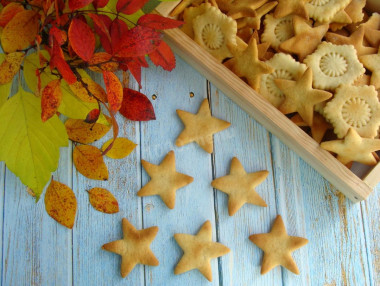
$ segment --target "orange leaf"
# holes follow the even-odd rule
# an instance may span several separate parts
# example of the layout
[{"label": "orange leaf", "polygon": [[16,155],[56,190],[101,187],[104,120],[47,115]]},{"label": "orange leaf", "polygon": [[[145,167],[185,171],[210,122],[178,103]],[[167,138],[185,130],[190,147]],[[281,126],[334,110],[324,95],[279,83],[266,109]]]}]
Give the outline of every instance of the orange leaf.
[{"label": "orange leaf", "polygon": [[68,84],[72,84],[76,82],[77,80],[76,76],[75,75],[66,61],[65,61],[63,52],[61,48],[55,38],[53,38],[53,47],[51,53],[50,68],[53,69],[56,67],[59,72]]},{"label": "orange leaf", "polygon": [[0,68],[0,85],[5,84],[11,82],[13,78],[17,73],[20,69],[21,64],[25,54],[21,52],[12,52],[14,53],[7,54],[3,62],[1,63]]},{"label": "orange leaf", "polygon": [[119,207],[118,202],[111,192],[103,188],[92,188],[92,189],[88,191],[89,195],[89,200],[92,206],[97,210],[101,212],[111,214],[119,212]]},{"label": "orange leaf", "polygon": [[87,115],[85,121],[84,119],[85,123],[89,123],[92,124],[96,122],[99,118],[100,114],[100,110],[98,109],[92,109]]},{"label": "orange leaf", "polygon": [[117,111],[120,109],[123,98],[123,90],[122,85],[120,81],[114,73],[110,72],[104,71],[103,76],[107,92],[107,95],[110,108],[111,111]]},{"label": "orange leaf", "polygon": [[77,206],[77,203],[75,195],[71,189],[67,186],[59,182],[52,180],[46,191],[44,202],[45,202],[45,208],[48,214],[59,223],[71,229],[74,225]]},{"label": "orange leaf", "polygon": [[[104,90],[101,86],[91,79],[89,78],[82,78],[83,81],[86,86],[86,89],[82,83],[82,82],[78,81],[73,84],[69,85],[70,88],[75,95],[83,101],[85,102],[89,102],[96,103],[98,98],[101,102],[107,102],[107,96]],[[90,94],[88,92],[89,90]]]},{"label": "orange leaf", "polygon": [[96,180],[108,180],[108,171],[107,167],[104,162],[101,151],[97,148],[93,146],[87,145],[79,145],[81,146],[76,146],[73,152],[73,161],[76,168],[81,174],[88,178]]},{"label": "orange leaf", "polygon": [[78,18],[74,18],[71,23],[69,28],[68,33],[70,44],[76,54],[86,62],[90,60],[94,52],[95,48],[95,36],[90,27],[83,21]]},{"label": "orange leaf", "polygon": [[98,52],[100,53],[95,53],[88,63],[89,67],[89,69],[93,71],[103,73],[101,72],[106,71],[115,72],[118,68],[118,64],[116,61],[112,61],[112,55],[109,54],[105,52]]},{"label": "orange leaf", "polygon": [[7,53],[14,52],[18,50],[22,50],[26,48],[34,41],[36,37],[38,32],[39,22],[39,16],[37,12],[30,10],[24,10],[24,11],[17,13],[8,23],[3,30],[1,37],[1,42],[3,50]]},{"label": "orange leaf", "polygon": [[67,133],[70,140],[84,144],[88,144],[100,139],[106,134],[107,134],[111,127],[111,125],[109,126],[97,123],[93,124],[87,123],[82,120],[76,119],[68,119],[65,123]]},{"label": "orange leaf", "polygon": [[104,143],[101,149],[103,151],[107,149],[110,144],[112,144],[111,149],[107,152],[106,156],[113,159],[121,159],[126,157],[134,150],[137,145],[133,142],[126,138],[120,138],[120,137],[115,139],[115,140],[111,139]]},{"label": "orange leaf", "polygon": [[5,27],[8,23],[14,16],[20,12],[24,11],[24,9],[22,5],[18,3],[11,2],[1,10],[0,17],[0,25],[1,27]]},{"label": "orange leaf", "polygon": [[62,97],[62,93],[60,85],[60,80],[57,79],[50,82],[45,86],[42,92],[41,101],[41,107],[42,111],[41,116],[42,121],[44,122],[53,116],[57,111],[57,110],[61,103]]}]

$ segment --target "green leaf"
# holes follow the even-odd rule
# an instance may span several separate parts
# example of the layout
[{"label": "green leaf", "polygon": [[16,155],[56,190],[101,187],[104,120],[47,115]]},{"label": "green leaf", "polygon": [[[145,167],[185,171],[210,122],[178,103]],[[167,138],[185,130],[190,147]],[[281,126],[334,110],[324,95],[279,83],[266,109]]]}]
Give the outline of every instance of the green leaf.
[{"label": "green leaf", "polygon": [[32,189],[36,195],[37,201],[44,187],[49,180],[52,172],[57,169],[59,158],[59,147],[68,146],[68,137],[64,125],[56,115],[44,123],[41,121],[41,99],[19,87],[18,93],[9,99],[0,109],[0,143],[0,161],[4,161],[9,169],[20,178],[21,182]]},{"label": "green leaf", "polygon": [[[12,81],[6,84],[0,85],[0,108],[7,100],[10,94],[11,89],[12,85]],[[0,63],[4,61],[5,59],[5,54],[0,54]]]}]

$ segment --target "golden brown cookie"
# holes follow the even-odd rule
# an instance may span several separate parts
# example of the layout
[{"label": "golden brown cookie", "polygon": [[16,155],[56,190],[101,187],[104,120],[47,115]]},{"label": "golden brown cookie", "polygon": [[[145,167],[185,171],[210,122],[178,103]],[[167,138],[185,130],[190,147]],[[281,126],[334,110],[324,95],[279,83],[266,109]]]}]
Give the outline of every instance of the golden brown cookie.
[{"label": "golden brown cookie", "polygon": [[372,72],[370,83],[377,89],[379,89],[380,87],[380,48],[378,54],[367,55],[361,56],[359,59],[363,64],[365,68]]},{"label": "golden brown cookie", "polygon": [[278,0],[278,4],[274,12],[274,17],[277,18],[282,18],[289,15],[297,15],[303,18],[308,20],[309,18],[308,13],[306,9],[305,4],[311,1],[312,0]]},{"label": "golden brown cookie", "polygon": [[193,114],[182,110],[177,110],[177,114],[185,125],[184,129],[177,138],[175,144],[179,147],[183,146],[192,142],[195,142],[207,152],[212,154],[213,150],[213,134],[221,131],[229,127],[230,123],[226,121],[212,117],[211,113],[207,99],[204,99],[199,109],[197,114]]},{"label": "golden brown cookie", "polygon": [[261,249],[264,251],[264,256],[262,262],[261,270],[261,274],[265,274],[276,266],[280,265],[286,268],[295,274],[299,274],[299,270],[296,264],[291,255],[292,252],[308,243],[308,240],[304,238],[292,236],[289,236],[286,231],[283,221],[280,215],[278,215],[275,220],[272,227],[271,231],[269,233],[257,234],[253,234],[248,238]]},{"label": "golden brown cookie", "polygon": [[350,2],[350,0],[311,0],[310,2],[305,5],[310,17],[319,22],[326,23],[330,22],[331,20],[335,15],[335,14],[345,8]]},{"label": "golden brown cookie", "polygon": [[266,14],[264,21],[264,31],[261,36],[261,41],[270,43],[271,47],[277,50],[280,44],[285,41],[293,37],[294,35],[293,20],[292,16],[288,16],[278,19],[274,18],[272,14]]},{"label": "golden brown cookie", "polygon": [[210,221],[206,221],[202,226],[197,235],[183,234],[177,233],[173,235],[175,239],[184,252],[183,256],[174,269],[174,274],[180,274],[197,268],[204,276],[207,280],[212,281],[212,272],[210,260],[224,255],[231,251],[230,249],[222,244],[217,242],[212,242],[212,229]]},{"label": "golden brown cookie", "polygon": [[251,173],[246,173],[243,166],[238,159],[234,157],[231,162],[230,170],[230,174],[216,179],[212,181],[211,185],[215,188],[229,195],[228,207],[228,211],[230,216],[234,215],[245,203],[266,207],[267,205],[263,199],[259,196],[255,190],[255,188],[265,180],[268,175],[268,171],[267,170]]},{"label": "golden brown cookie", "polygon": [[237,20],[237,26],[239,29],[245,27],[249,27],[254,29],[259,30],[261,26],[261,18],[269,12],[276,6],[278,2],[277,1],[273,1],[265,4],[258,9],[256,11],[256,16],[252,17],[245,17]]},{"label": "golden brown cookie", "polygon": [[111,242],[103,245],[102,249],[118,254],[122,257],[121,268],[121,275],[124,279],[133,269],[137,264],[141,264],[155,266],[159,265],[159,262],[153,253],[150,249],[150,245],[154,239],[158,231],[158,227],[154,226],[146,229],[138,230],[125,218],[123,218],[122,221],[123,239]]}]

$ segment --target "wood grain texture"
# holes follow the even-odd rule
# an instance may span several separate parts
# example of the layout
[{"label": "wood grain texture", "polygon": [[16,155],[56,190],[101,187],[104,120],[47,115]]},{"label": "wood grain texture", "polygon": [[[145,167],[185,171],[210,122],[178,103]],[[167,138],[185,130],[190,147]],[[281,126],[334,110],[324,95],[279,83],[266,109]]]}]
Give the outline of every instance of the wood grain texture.
[{"label": "wood grain texture", "polygon": [[[176,165],[177,171],[194,177],[194,182],[187,186],[177,191],[176,204],[173,210],[168,209],[158,196],[148,197],[143,197],[143,209],[144,227],[156,225],[160,228],[152,247],[160,262],[160,267],[146,267],[146,285],[219,285],[217,259],[212,260],[213,283],[209,283],[196,269],[179,275],[174,275],[173,270],[183,253],[173,237],[174,233],[186,233],[195,235],[206,220],[211,220],[213,231],[213,240],[216,239],[215,215],[213,191],[210,185],[212,178],[211,156],[194,143],[181,147],[176,147],[174,143],[176,138],[183,129],[182,123],[176,113],[176,109],[181,109],[189,112],[196,113],[202,101],[207,95],[206,80],[191,67],[177,57],[177,69],[173,72],[169,73],[159,68],[151,68],[144,71],[142,92],[150,97],[154,94],[158,97],[152,103],[156,112],[156,120],[141,124],[141,158],[155,164],[159,164],[164,157],[170,150],[174,150],[176,158]],[[142,172],[144,186],[149,179],[145,171]],[[189,96],[192,91],[194,97]]]},{"label": "wood grain texture", "polygon": [[281,280],[281,269],[277,268],[264,276],[260,276],[261,263],[263,252],[248,239],[251,234],[268,232],[271,227],[272,221],[276,216],[276,205],[274,193],[274,182],[272,166],[269,133],[251,117],[249,116],[229,99],[212,86],[211,93],[212,112],[214,116],[231,122],[231,127],[221,133],[214,135],[215,149],[214,162],[216,178],[229,174],[231,159],[237,156],[247,173],[268,170],[269,174],[265,181],[255,189],[266,202],[269,207],[261,207],[247,204],[242,207],[234,216],[230,217],[227,210],[228,196],[220,191],[216,191],[217,213],[220,240],[225,241],[234,250],[231,256],[221,258],[223,285],[236,285],[236,280],[241,285],[274,285]]},{"label": "wood grain texture", "polygon": [[297,276],[287,272],[283,272],[283,283],[288,284],[294,283],[302,285],[370,285],[367,257],[360,204],[354,204],[348,200],[325,180],[319,174],[287,147],[279,141],[276,137],[272,136],[271,140],[272,144],[273,164],[275,176],[277,211],[283,216],[285,224],[290,235],[302,236],[310,240],[309,244],[293,254],[300,268],[301,275]]}]

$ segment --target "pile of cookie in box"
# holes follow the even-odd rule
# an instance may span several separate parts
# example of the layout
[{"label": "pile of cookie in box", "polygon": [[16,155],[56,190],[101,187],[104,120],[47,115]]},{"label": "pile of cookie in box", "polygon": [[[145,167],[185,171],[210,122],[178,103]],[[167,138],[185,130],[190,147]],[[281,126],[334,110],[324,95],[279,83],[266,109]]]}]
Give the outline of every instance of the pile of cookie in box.
[{"label": "pile of cookie in box", "polygon": [[325,149],[336,155],[338,160],[348,167],[354,162],[370,165],[375,165],[379,159],[375,151],[380,150],[380,141],[378,137],[380,122],[380,104],[377,91],[380,87],[380,15],[376,13],[370,14],[365,11],[366,0],[209,0],[182,0],[170,15],[183,20],[185,24],[180,29],[248,84],[274,106],[307,132]]}]

